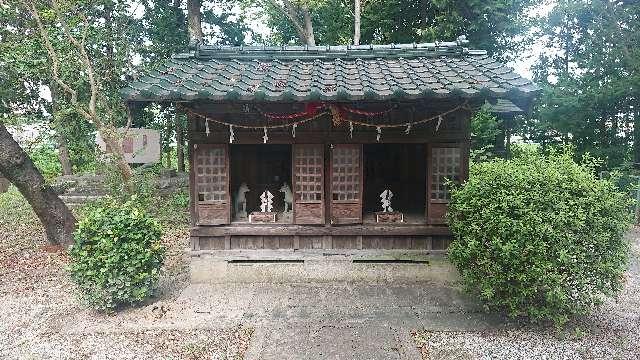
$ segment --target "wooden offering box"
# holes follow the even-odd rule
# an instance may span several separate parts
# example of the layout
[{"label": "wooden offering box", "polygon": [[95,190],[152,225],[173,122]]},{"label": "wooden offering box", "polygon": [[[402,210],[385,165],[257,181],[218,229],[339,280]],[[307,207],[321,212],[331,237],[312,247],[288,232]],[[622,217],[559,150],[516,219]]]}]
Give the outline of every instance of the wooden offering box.
[{"label": "wooden offering box", "polygon": [[399,212],[376,212],[376,222],[379,223],[399,223],[404,222],[404,217],[403,213]]},{"label": "wooden offering box", "polygon": [[274,212],[252,212],[249,216],[249,222],[252,223],[275,223],[276,221],[276,213]]}]

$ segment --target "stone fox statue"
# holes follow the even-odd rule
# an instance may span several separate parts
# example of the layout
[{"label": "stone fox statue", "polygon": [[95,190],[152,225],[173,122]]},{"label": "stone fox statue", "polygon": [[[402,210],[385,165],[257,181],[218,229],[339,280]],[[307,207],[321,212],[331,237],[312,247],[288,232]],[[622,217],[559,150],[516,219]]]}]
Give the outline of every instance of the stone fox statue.
[{"label": "stone fox statue", "polygon": [[243,182],[240,186],[236,194],[234,206],[235,212],[237,216],[242,218],[247,217],[246,204],[246,193],[250,191],[247,184]]},{"label": "stone fox statue", "polygon": [[289,212],[292,207],[293,198],[293,194],[291,189],[287,183],[284,183],[280,189],[281,190],[278,190],[284,194],[284,211],[285,213]]}]

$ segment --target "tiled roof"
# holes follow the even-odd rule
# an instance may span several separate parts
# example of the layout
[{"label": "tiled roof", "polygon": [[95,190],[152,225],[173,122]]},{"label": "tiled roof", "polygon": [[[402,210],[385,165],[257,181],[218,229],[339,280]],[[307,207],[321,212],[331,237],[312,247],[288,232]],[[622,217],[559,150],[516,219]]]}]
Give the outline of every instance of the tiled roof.
[{"label": "tiled roof", "polygon": [[495,114],[521,114],[525,111],[519,107],[512,102],[508,100],[504,99],[498,99],[494,102],[485,101],[485,105],[488,107],[489,111]]},{"label": "tiled roof", "polygon": [[133,81],[121,92],[126,101],[187,101],[200,100],[223,101],[347,101],[463,97],[468,98],[504,98],[517,100],[530,99],[540,88],[487,55],[485,51],[469,50],[456,43],[438,43],[402,45],[307,47],[223,47],[201,46],[191,53],[174,56],[157,69]]}]

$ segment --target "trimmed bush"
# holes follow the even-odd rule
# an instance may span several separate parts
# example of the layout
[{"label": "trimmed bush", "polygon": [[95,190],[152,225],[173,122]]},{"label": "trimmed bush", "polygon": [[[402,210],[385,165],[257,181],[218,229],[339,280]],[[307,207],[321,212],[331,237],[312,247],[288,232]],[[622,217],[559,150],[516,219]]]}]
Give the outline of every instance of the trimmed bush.
[{"label": "trimmed bush", "polygon": [[75,242],[70,251],[71,259],[70,271],[73,278],[78,285],[85,299],[97,310],[112,311],[121,306],[136,304],[151,296],[156,288],[159,279],[160,269],[164,259],[165,249],[161,242],[162,231],[160,225],[144,211],[134,204],[135,198],[123,204],[110,200],[100,203],[87,212],[85,217],[79,222],[75,235]]},{"label": "trimmed bush", "polygon": [[455,237],[449,249],[449,258],[459,271],[465,288],[480,298],[489,310],[505,310],[512,317],[524,316],[532,320],[552,320],[557,326],[565,323],[571,316],[586,314],[606,298],[614,295],[621,289],[628,259],[628,243],[623,236],[630,223],[629,198],[617,190],[612,181],[596,179],[593,159],[585,158],[582,164],[574,162],[569,152],[554,152],[546,156],[530,151],[513,160],[496,160],[471,165],[470,178],[464,185],[453,188],[447,218]]}]

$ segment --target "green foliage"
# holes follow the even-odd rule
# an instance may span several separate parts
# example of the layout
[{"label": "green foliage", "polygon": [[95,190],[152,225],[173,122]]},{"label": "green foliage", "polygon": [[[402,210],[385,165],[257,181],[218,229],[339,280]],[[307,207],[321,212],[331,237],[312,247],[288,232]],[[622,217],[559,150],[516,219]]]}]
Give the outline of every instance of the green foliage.
[{"label": "green foliage", "polygon": [[[129,202],[135,203],[138,208],[143,209],[151,214],[166,228],[174,227],[177,224],[184,224],[189,222],[189,194],[187,189],[178,189],[166,191],[162,191],[157,188],[157,184],[159,181],[159,172],[160,166],[153,166],[142,169],[136,169],[133,176],[128,183],[124,183],[119,172],[112,170],[114,165],[108,164],[103,164],[101,171],[107,176],[106,183],[109,196],[110,197],[120,203]],[[90,211],[95,205],[91,204],[84,211]],[[100,203],[96,204],[100,207]]]},{"label": "green foliage", "polygon": [[[529,20],[525,15],[528,9],[538,2],[530,0],[494,0],[490,1],[478,0],[455,1],[451,0],[430,1],[416,0],[374,0],[362,1],[361,44],[373,43],[377,44],[406,43],[432,41],[451,41],[464,34],[468,36],[474,47],[485,49],[498,56],[502,56],[508,51],[514,51],[521,42],[516,35],[524,33],[528,28]],[[316,42],[322,45],[351,44],[353,40],[354,24],[354,0],[301,0],[291,2],[298,6],[305,5],[310,9]],[[281,8],[274,5],[275,2],[260,0],[237,0],[244,3],[256,6],[266,18],[268,26],[273,30],[272,42],[277,44],[301,42],[294,27]]]},{"label": "green foliage", "polygon": [[46,180],[49,181],[61,175],[62,170],[57,151],[52,145],[44,144],[29,150],[28,155]]},{"label": "green foliage", "polygon": [[449,249],[449,258],[458,269],[467,290],[477,295],[489,309],[505,310],[511,317],[524,316],[534,321],[551,320],[559,325],[567,321],[570,316],[588,313],[606,297],[615,295],[621,288],[628,259],[628,244],[623,236],[630,223],[629,198],[610,181],[596,179],[593,169],[599,164],[591,158],[585,157],[582,165],[573,161],[571,153],[553,151],[545,156],[526,146],[514,160],[496,160],[471,165],[470,178],[463,186],[453,189],[447,217],[455,238]]},{"label": "green foliage", "polygon": [[494,114],[492,114],[487,108],[482,108],[477,112],[475,113],[471,120],[472,145],[471,149],[473,153],[473,159],[478,160],[480,159],[485,160],[489,159],[495,156],[495,150],[496,140],[501,131],[500,127],[501,123]]},{"label": "green foliage", "polygon": [[136,304],[151,296],[156,289],[165,253],[165,249],[160,240],[162,232],[159,224],[137,205],[134,199],[121,205],[112,200],[107,200],[96,206],[79,222],[75,235],[75,241],[70,251],[71,261],[69,269],[73,278],[88,303],[97,309],[105,311],[112,311],[122,306]]},{"label": "green foliage", "polygon": [[543,92],[533,117],[528,123],[522,134],[527,138],[545,145],[570,144],[576,148],[578,156],[589,153],[604,160],[603,168],[609,169],[621,166],[632,159],[631,143],[634,142],[635,151],[634,162],[640,162],[640,129],[638,103],[640,96],[640,55],[637,35],[640,31],[640,3],[636,1],[604,1],[564,0],[558,2],[546,18],[542,19],[539,29],[535,36],[541,39],[545,47],[544,55],[540,57],[534,70],[536,82],[543,86]]}]

